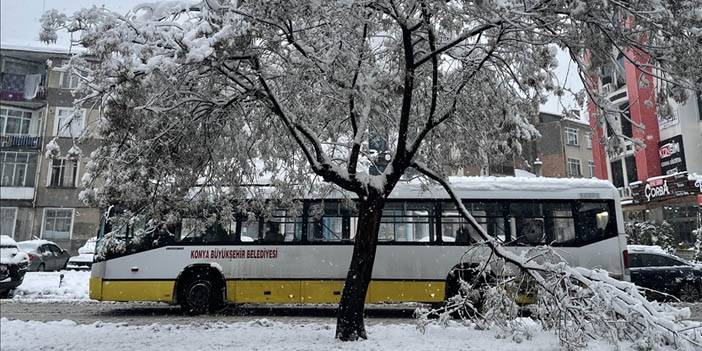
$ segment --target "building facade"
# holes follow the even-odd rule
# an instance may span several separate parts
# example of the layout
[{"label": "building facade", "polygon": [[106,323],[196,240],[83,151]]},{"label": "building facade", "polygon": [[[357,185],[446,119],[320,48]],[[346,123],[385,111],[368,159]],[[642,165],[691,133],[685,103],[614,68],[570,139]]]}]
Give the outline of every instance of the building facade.
[{"label": "building facade", "polygon": [[[665,83],[644,74],[621,54],[611,69],[603,70],[597,79],[600,91],[615,110],[605,117],[591,101],[589,107],[590,124],[593,130],[593,156],[597,178],[610,180],[619,190],[625,216],[628,221],[668,221],[673,227],[681,244],[694,244],[693,230],[702,227],[702,216],[700,211],[702,183],[702,102],[699,94],[692,93],[685,102],[681,103],[657,95],[657,86]],[[608,137],[620,134],[625,138],[618,148],[607,147]],[[630,53],[629,57],[640,59],[635,53]],[[605,125],[603,116],[611,122]]]},{"label": "building facade", "polygon": [[[1,177],[0,196],[1,232],[19,241],[41,238],[53,241],[73,253],[89,238],[96,235],[99,222],[99,209],[87,206],[78,199],[80,182],[88,156],[98,145],[98,140],[87,135],[87,126],[97,120],[97,113],[79,109],[74,114],[72,90],[78,83],[78,77],[60,68],[69,57],[68,53],[29,48],[2,46],[1,51],[0,67],[2,74],[2,90],[0,94],[0,145]],[[46,144],[52,141],[59,146],[60,151],[58,157],[49,158],[45,156]]]},{"label": "building facade", "polygon": [[578,111],[572,111],[567,116],[542,112],[532,122],[540,132],[541,137],[525,146],[521,158],[521,162],[517,162],[516,167],[546,177],[594,177],[594,164],[592,156],[592,139],[591,130],[588,124],[580,120]]}]

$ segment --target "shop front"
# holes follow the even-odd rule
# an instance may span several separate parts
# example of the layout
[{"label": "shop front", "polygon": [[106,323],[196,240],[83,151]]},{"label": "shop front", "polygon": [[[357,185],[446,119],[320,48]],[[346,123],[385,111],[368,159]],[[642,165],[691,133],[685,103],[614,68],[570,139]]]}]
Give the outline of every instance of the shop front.
[{"label": "shop front", "polygon": [[684,247],[690,247],[694,245],[696,240],[695,231],[702,227],[702,176],[696,175],[690,175],[685,171],[668,175],[650,178],[645,182],[639,182],[631,183],[632,199],[622,202],[625,220],[632,222],[651,221],[657,223],[667,222],[673,227],[677,242]]}]

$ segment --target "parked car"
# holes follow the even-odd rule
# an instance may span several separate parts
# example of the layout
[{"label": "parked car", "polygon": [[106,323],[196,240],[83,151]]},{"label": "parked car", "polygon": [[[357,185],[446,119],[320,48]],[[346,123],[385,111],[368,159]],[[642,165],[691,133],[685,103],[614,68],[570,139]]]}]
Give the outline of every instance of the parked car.
[{"label": "parked car", "polygon": [[637,285],[644,288],[654,290],[655,292],[648,291],[648,295],[655,299],[665,299],[666,295],[655,293],[659,292],[674,296],[683,301],[688,302],[702,301],[702,266],[693,264],[673,255],[667,253],[658,246],[628,245],[628,251],[629,263],[630,267],[631,281]]},{"label": "parked car", "polygon": [[29,264],[28,271],[57,271],[65,268],[70,255],[67,251],[61,248],[55,243],[45,240],[30,240],[28,241],[23,241],[18,243],[20,250],[26,252],[29,258]]},{"label": "parked car", "polygon": [[5,298],[9,296],[16,287],[20,286],[23,281],[24,276],[28,266],[28,259],[27,254],[19,250],[18,245],[12,238],[6,235],[0,235],[0,298]]},{"label": "parked car", "polygon": [[78,255],[71,257],[68,261],[66,269],[81,270],[85,269],[88,270],[91,268],[96,247],[97,237],[94,237],[87,240],[85,244],[78,249]]}]

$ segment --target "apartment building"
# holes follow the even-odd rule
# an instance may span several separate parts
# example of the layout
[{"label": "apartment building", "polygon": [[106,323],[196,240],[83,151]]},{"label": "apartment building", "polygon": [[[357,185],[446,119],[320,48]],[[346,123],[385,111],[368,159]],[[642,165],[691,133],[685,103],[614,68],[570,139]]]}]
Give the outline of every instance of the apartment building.
[{"label": "apartment building", "polygon": [[541,137],[534,141],[524,146],[522,156],[516,164],[518,168],[546,177],[594,177],[595,172],[592,154],[592,136],[590,126],[579,118],[579,111],[571,111],[564,115],[541,112],[532,122],[540,132]]},{"label": "apartment building", "polygon": [[[86,127],[97,120],[97,114],[80,109],[74,116],[72,89],[78,85],[78,78],[60,68],[69,57],[69,52],[25,47],[15,47],[3,45],[0,49],[0,66],[2,86],[0,93],[0,147],[1,175],[0,194],[1,234],[10,236],[18,241],[41,238],[53,241],[73,253],[89,238],[96,235],[99,222],[99,209],[85,205],[78,199],[80,180],[84,171],[87,157],[98,145],[98,141],[88,136],[78,144],[77,137],[87,131]],[[54,158],[45,158],[46,144],[53,140],[60,147],[60,155]]]},{"label": "apartment building", "polygon": [[[620,54],[610,68],[602,70],[596,80],[605,98],[617,112],[609,114],[612,125],[601,125],[600,111],[590,102],[589,109],[590,123],[594,131],[592,151],[597,178],[610,180],[620,191],[625,218],[629,221],[651,220],[657,222],[667,221],[672,224],[680,241],[690,244],[694,241],[692,231],[702,226],[702,135],[702,100],[698,94],[692,93],[685,102],[681,103],[657,95],[657,87],[666,83],[643,74],[633,63],[625,59],[624,55]],[[615,133],[625,135],[622,147],[607,149],[605,140]],[[634,58],[638,55],[627,55]]]}]

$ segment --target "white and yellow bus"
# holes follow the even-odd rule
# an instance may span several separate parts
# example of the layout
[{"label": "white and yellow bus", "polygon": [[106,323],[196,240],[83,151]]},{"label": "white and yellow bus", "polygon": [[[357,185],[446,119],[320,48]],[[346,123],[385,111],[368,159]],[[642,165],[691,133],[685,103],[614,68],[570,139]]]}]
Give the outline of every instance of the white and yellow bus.
[{"label": "white and yellow bus", "polygon": [[[330,196],[324,199],[304,198],[302,208],[294,216],[284,209],[274,211],[267,217],[248,217],[204,227],[192,225],[186,217],[167,240],[156,239],[142,240],[140,245],[123,244],[120,250],[95,257],[90,281],[90,298],[103,301],[160,301],[187,306],[190,311],[201,312],[224,303],[335,303],[339,301],[352,252],[357,217],[347,198]],[[626,244],[617,190],[608,182],[586,179],[519,178],[503,177],[455,177],[451,182],[466,206],[481,225],[513,250],[522,250],[539,245],[554,245],[571,265],[604,269],[617,278],[627,279]],[[412,184],[399,184],[386,203],[379,234],[379,242],[367,303],[440,302],[457,291],[457,282],[451,272],[455,267],[474,263],[476,255],[463,255],[477,236],[474,230],[461,218],[443,189]],[[111,231],[107,224],[101,231]]]}]

